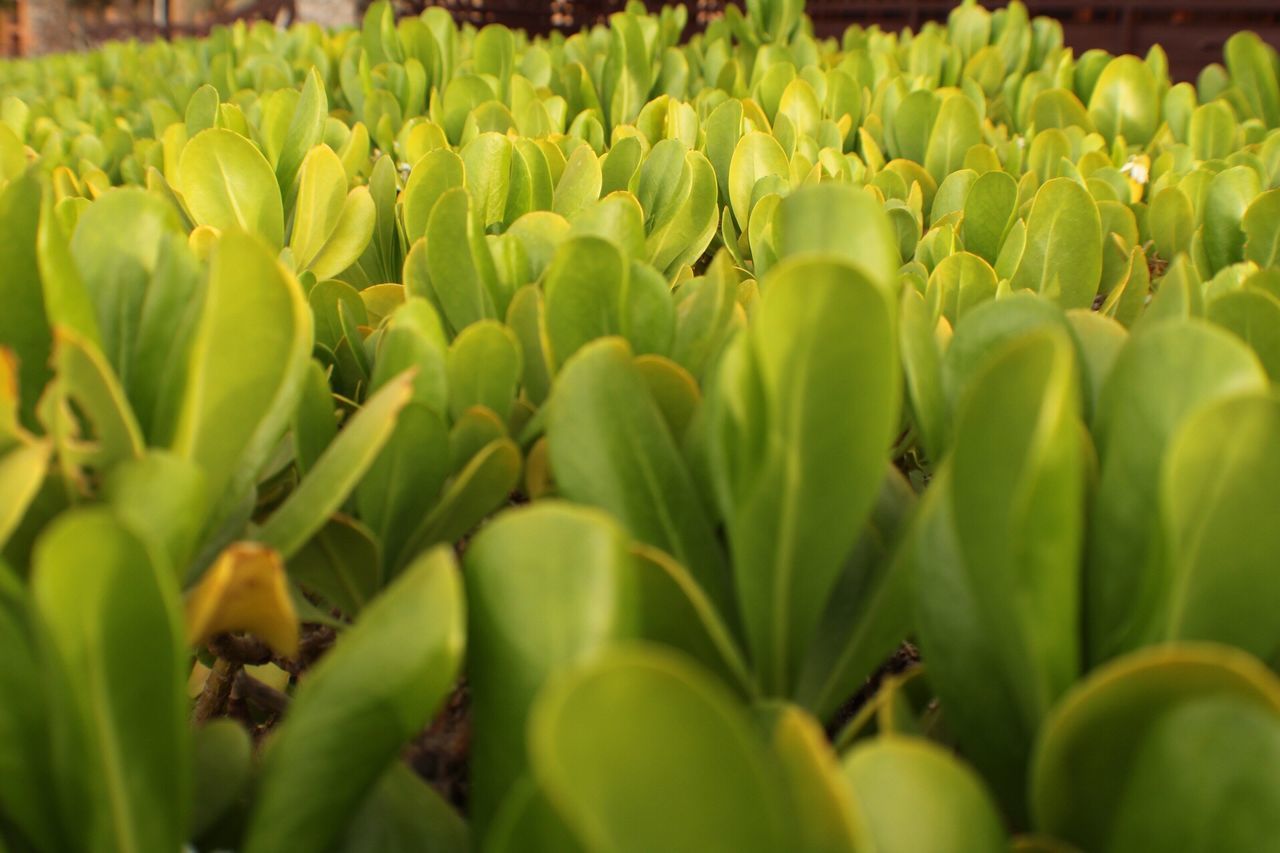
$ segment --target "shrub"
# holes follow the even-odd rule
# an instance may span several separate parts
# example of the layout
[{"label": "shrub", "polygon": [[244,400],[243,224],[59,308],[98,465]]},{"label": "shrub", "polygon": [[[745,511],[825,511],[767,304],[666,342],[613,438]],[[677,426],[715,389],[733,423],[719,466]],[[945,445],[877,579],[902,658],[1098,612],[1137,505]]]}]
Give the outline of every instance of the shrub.
[{"label": "shrub", "polygon": [[[914,34],[851,27],[840,41],[814,39],[797,0],[758,0],[683,42],[687,11],[628,9],[588,32],[537,40],[499,26],[457,28],[439,8],[397,22],[387,2],[372,4],[359,31],[234,25],[198,42],[110,44],[93,53],[0,64],[0,704],[0,847],[19,850],[672,850],[1267,850],[1280,835],[1280,497],[1280,85],[1276,52],[1246,32],[1193,84],[1170,81],[1165,56],[1074,55],[1054,21],[968,2]],[[909,640],[925,665],[880,666]]]}]

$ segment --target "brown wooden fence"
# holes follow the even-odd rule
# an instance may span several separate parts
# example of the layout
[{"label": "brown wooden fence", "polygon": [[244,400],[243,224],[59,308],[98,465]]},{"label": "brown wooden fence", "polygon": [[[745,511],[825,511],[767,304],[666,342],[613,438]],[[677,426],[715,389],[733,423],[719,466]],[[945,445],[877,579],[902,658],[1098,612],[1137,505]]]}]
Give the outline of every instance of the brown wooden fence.
[{"label": "brown wooden fence", "polygon": [[22,56],[27,52],[27,28],[22,11],[18,6],[10,9],[0,8],[0,57]]},{"label": "brown wooden fence", "polygon": [[258,20],[277,21],[287,24],[296,17],[295,0],[258,0],[249,6],[225,13],[207,15],[194,22],[179,22],[171,21],[165,24],[157,24],[153,21],[124,18],[116,20],[89,20],[84,27],[84,34],[90,42],[133,39],[146,40],[157,38],[200,37],[207,35],[215,26],[231,24],[238,20],[254,21]]},{"label": "brown wooden fence", "polygon": [[138,39],[143,41],[159,38],[198,37],[207,35],[215,26],[232,24],[237,20],[265,20],[287,24],[296,18],[295,0],[256,0],[249,5],[227,12],[207,14],[194,21],[171,21],[167,24],[158,24],[151,20],[130,15],[110,6],[99,12],[77,12],[73,21],[64,22],[66,30],[56,44],[44,43],[33,24],[31,4],[38,4],[45,0],[19,0],[12,9],[0,9],[0,56],[24,56],[33,53],[83,48],[106,41]]}]

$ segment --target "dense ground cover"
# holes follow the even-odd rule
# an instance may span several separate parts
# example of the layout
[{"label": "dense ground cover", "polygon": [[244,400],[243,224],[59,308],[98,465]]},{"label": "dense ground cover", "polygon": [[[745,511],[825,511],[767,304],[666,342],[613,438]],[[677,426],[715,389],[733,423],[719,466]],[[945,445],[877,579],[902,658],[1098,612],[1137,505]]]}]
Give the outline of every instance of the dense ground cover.
[{"label": "dense ground cover", "polygon": [[[537,42],[498,26],[458,30],[440,10],[398,22],[377,2],[359,31],[234,26],[199,42],[109,45],[96,52],[0,65],[0,851],[494,850],[743,851],[1158,850],[1265,851],[1280,837],[1280,396],[1280,62],[1256,36],[1239,34],[1194,84],[1170,83],[1165,56],[1073,55],[1054,21],[968,3],[916,34],[850,28],[840,43],[810,37],[798,2],[756,0],[683,43],[684,9],[621,13],[593,31]],[[924,664],[880,669],[905,640],[919,647]]]}]

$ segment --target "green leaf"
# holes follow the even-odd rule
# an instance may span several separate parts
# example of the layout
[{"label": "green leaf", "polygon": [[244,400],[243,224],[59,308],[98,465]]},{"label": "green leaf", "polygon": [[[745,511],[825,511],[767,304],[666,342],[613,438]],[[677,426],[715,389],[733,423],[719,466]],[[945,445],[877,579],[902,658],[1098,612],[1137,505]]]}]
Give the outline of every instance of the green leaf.
[{"label": "green leaf", "polygon": [[516,292],[509,307],[505,325],[519,338],[523,370],[520,384],[526,397],[536,405],[540,405],[547,399],[551,384],[549,359],[542,332],[545,304],[542,290],[535,285],[526,285]]},{"label": "green leaf", "polygon": [[87,461],[104,471],[119,462],[143,455],[144,442],[139,427],[117,378],[96,346],[67,329],[55,329],[54,365],[57,373],[56,386],[63,399],[75,403],[97,440],[97,450],[86,452]]},{"label": "green leaf", "polygon": [[671,360],[659,355],[645,355],[637,357],[634,364],[641,374],[653,400],[657,405],[672,435],[678,442],[682,442],[690,424],[703,400],[697,382],[687,371]]},{"label": "green leaf", "polygon": [[295,449],[295,461],[299,474],[304,476],[310,470],[337,434],[337,426],[334,397],[329,385],[328,371],[314,358],[309,365],[300,400],[291,425]]},{"label": "green leaf", "polygon": [[[629,192],[619,190],[583,208],[576,216],[568,233],[570,238],[585,236],[594,236],[611,241],[622,253],[635,258],[645,257],[645,236],[644,211],[636,197]],[[552,250],[557,250],[564,241],[557,241]]]},{"label": "green leaf", "polygon": [[345,839],[338,849],[343,853],[464,853],[470,849],[468,825],[441,796],[418,774],[403,763],[397,763],[386,772],[351,821],[345,833]]},{"label": "green leaf", "polygon": [[504,513],[475,538],[465,556],[472,647],[469,651],[468,679],[472,691],[474,730],[471,764],[472,816],[481,834],[486,832],[499,808],[528,767],[525,735],[530,708],[549,678],[597,655],[616,640],[635,636],[639,617],[628,537],[609,516],[597,510],[545,500],[534,505]]},{"label": "green leaf", "polygon": [[538,699],[529,725],[531,761],[535,777],[568,823],[589,848],[623,851],[769,851],[783,849],[795,837],[776,767],[743,712],[714,680],[682,659],[653,647],[614,651],[554,681]]},{"label": "green leaf", "polygon": [[742,135],[743,111],[742,102],[731,97],[713,109],[703,122],[703,129],[705,136],[705,145],[703,150],[715,170],[721,205],[730,205],[729,191],[731,162],[737,145]]},{"label": "green leaf", "polygon": [[652,85],[653,68],[646,38],[636,17],[625,12],[610,17],[610,42],[603,72],[602,101],[607,108],[608,123],[610,127],[634,122]]},{"label": "green leaf", "polygon": [[190,757],[183,689],[188,661],[178,615],[177,589],[170,572],[155,564],[144,545],[105,509],[91,509],[64,514],[43,534],[36,548],[31,584],[33,606],[40,621],[49,731],[52,738],[56,791],[61,817],[79,849],[139,851],[178,849],[186,838]]},{"label": "green leaf", "polygon": [[[1273,709],[1252,708],[1233,699],[1211,697],[1174,709],[1153,725],[1130,771],[1131,785],[1126,791],[1124,811],[1111,831],[1116,849],[1153,849],[1248,850],[1265,848],[1280,830],[1277,762],[1280,758],[1280,718]],[[1211,756],[1209,762],[1200,761],[1199,756]]]},{"label": "green leaf", "polygon": [[1123,277],[1108,294],[1100,310],[1104,316],[1112,317],[1127,328],[1132,327],[1141,316],[1150,294],[1150,273],[1146,254],[1141,246],[1136,246],[1128,255],[1128,261],[1124,267]]},{"label": "green leaf", "polygon": [[993,265],[999,280],[1008,280],[1013,278],[1026,246],[1026,223],[1024,219],[1018,218],[1013,220]]},{"label": "green leaf", "polygon": [[1260,288],[1247,287],[1225,293],[1210,301],[1206,314],[1211,321],[1233,332],[1253,349],[1274,384],[1280,382],[1280,298]]},{"label": "green leaf", "polygon": [[784,784],[789,792],[797,833],[794,843],[798,848],[823,853],[849,853],[870,846],[871,841],[864,819],[854,799],[854,793],[841,770],[839,761],[822,728],[814,718],[792,705],[771,704],[760,707],[758,715],[770,738],[770,746],[781,767]]},{"label": "green leaf", "polygon": [[356,504],[361,519],[373,531],[382,547],[384,565],[390,567],[398,564],[415,528],[435,505],[449,471],[448,429],[440,414],[415,401],[401,411],[395,430],[375,462],[356,487]]},{"label": "green leaf", "polygon": [[0,179],[7,181],[19,176],[27,167],[27,158],[23,143],[16,133],[7,124],[0,127]]},{"label": "green leaf", "polygon": [[520,449],[509,439],[503,438],[492,442],[475,454],[462,470],[448,482],[436,505],[417,526],[399,563],[430,546],[440,543],[454,543],[469,533],[487,516],[506,503],[518,483],[522,464]]},{"label": "green leaf", "polygon": [[300,484],[257,532],[254,538],[279,552],[287,561],[319,530],[346,499],[373,463],[394,430],[399,413],[411,399],[413,374],[406,374],[386,384],[359,410],[319,458],[316,464]]},{"label": "green leaf", "polygon": [[[716,500],[728,531],[738,603],[753,661],[768,695],[788,695],[843,562],[873,504],[893,432],[898,428],[900,391],[894,312],[886,283],[876,283],[849,263],[828,256],[786,260],[768,275],[757,320],[737,346],[737,357],[722,362],[716,390],[708,399],[712,442],[710,464]],[[744,403],[755,394],[751,411]]]},{"label": "green leaf", "polygon": [[1000,171],[991,171],[980,176],[974,183],[965,199],[963,210],[962,234],[966,249],[995,264],[1016,208],[1018,193],[1016,181],[1007,173]]},{"label": "green leaf", "polygon": [[646,251],[650,264],[668,276],[673,275],[680,267],[697,262],[706,250],[715,233],[719,215],[714,169],[702,153],[694,151],[684,154],[684,162],[690,178],[688,191],[665,223],[652,229],[646,244]]},{"label": "green leaf", "polygon": [[1230,265],[1243,260],[1246,235],[1242,224],[1247,210],[1262,190],[1257,172],[1246,166],[1236,166],[1217,173],[1210,182],[1203,204],[1203,228],[1204,250],[1212,272],[1217,272]]},{"label": "green leaf", "polygon": [[1051,88],[1038,93],[1031,103],[1031,119],[1037,130],[1056,128],[1063,129],[1074,126],[1089,132],[1094,130],[1093,122],[1084,106],[1073,92],[1060,88]]},{"label": "green leaf", "polygon": [[692,279],[681,284],[675,293],[675,330],[670,357],[698,377],[710,367],[732,333],[745,319],[736,300],[739,278],[727,253],[719,252],[711,263],[704,277]]},{"label": "green leaf", "polygon": [[382,584],[383,572],[382,551],[369,528],[354,519],[335,514],[288,562],[289,577],[307,591],[317,594],[346,614],[356,614],[376,595]]},{"label": "green leaf", "polygon": [[[401,280],[405,250],[396,208],[397,194],[397,174],[393,159],[389,154],[383,154],[374,164],[368,183],[369,192],[374,204],[376,219],[373,235],[360,258],[343,273],[344,280],[359,288]],[[357,124],[353,136],[364,133],[363,125]],[[349,179],[352,179],[352,170],[344,159]]]},{"label": "green leaf", "polygon": [[928,137],[928,143],[923,162],[932,177],[939,184],[952,172],[962,167],[967,153],[974,146],[983,141],[979,112],[973,101],[963,94],[957,93],[944,99]]},{"label": "green leaf", "polygon": [[300,182],[289,249],[299,270],[308,270],[321,280],[331,278],[351,266],[365,250],[374,232],[376,220],[375,204],[367,188],[359,187],[348,193],[346,174],[338,157],[328,146],[318,145],[307,155],[298,173]]},{"label": "green leaf", "polygon": [[450,416],[456,420],[467,410],[476,405],[487,407],[505,421],[510,416],[522,370],[520,344],[514,333],[502,323],[495,321],[482,321],[469,326],[456,337],[448,350],[447,365]]},{"label": "green leaf", "polygon": [[445,191],[465,186],[464,165],[461,157],[450,149],[444,148],[430,152],[413,165],[401,197],[406,235],[411,243],[426,235],[431,212],[436,202]]},{"label": "green leaf", "polygon": [[1150,204],[1149,215],[1149,226],[1158,256],[1170,261],[1180,253],[1189,251],[1192,237],[1195,229],[1195,215],[1190,198],[1177,186],[1168,186],[1156,193]]},{"label": "green leaf", "polygon": [[641,163],[635,182],[635,194],[644,212],[646,229],[650,231],[656,230],[667,224],[690,191],[692,179],[686,156],[687,152],[685,145],[679,139],[662,139],[656,143]]},{"label": "green leaf", "polygon": [[306,375],[312,343],[312,317],[296,279],[279,264],[259,239],[235,230],[224,235],[215,247],[204,309],[198,325],[173,447],[176,453],[198,462],[205,470],[209,506],[219,518],[252,488],[295,410]]},{"label": "green leaf", "polygon": [[1224,159],[1231,154],[1236,147],[1236,137],[1238,130],[1237,118],[1230,105],[1225,101],[1218,100],[1199,106],[1191,114],[1188,129],[1188,142],[1195,158],[1199,160]]},{"label": "green leaf", "polygon": [[1119,353],[1128,339],[1128,334],[1123,326],[1111,319],[1090,310],[1075,309],[1067,313],[1067,319],[1078,350],[1084,403],[1083,408],[1087,421],[1091,421],[1098,407],[1101,394]]},{"label": "green leaf", "polygon": [[1160,97],[1159,86],[1152,70],[1139,58],[1132,56],[1119,56],[1110,61],[1099,76],[1088,100],[1090,117],[1100,133],[1110,142],[1120,135],[1129,143],[1145,146],[1155,133],[1160,121]]},{"label": "green leaf", "polygon": [[1046,182],[1036,194],[1027,223],[1026,245],[1010,286],[1014,289],[1028,288],[1047,296],[1065,309],[1089,307],[1097,292],[1102,270],[1102,239],[1101,222],[1096,203],[1081,185],[1069,179],[1058,178]]},{"label": "green leaf", "polygon": [[942,259],[934,269],[928,281],[927,299],[934,313],[945,317],[953,327],[973,308],[982,303],[995,298],[997,289],[996,274],[989,264],[978,255],[968,252],[957,252]]},{"label": "green leaf", "polygon": [[660,549],[638,543],[632,549],[637,580],[639,636],[683,651],[746,696],[755,696],[754,681],[735,636],[729,625],[686,568]]},{"label": "green leaf", "polygon": [[1101,468],[1091,516],[1085,582],[1086,645],[1089,659],[1096,663],[1151,640],[1160,616],[1161,576],[1152,509],[1158,503],[1159,473],[1169,442],[1183,421],[1202,404],[1234,394],[1266,388],[1266,376],[1249,347],[1228,333],[1201,320],[1166,320],[1134,333],[1117,357],[1098,404],[1092,428]]},{"label": "green leaf", "polygon": [[1084,850],[1159,849],[1165,844],[1196,851],[1262,849],[1278,829],[1276,758],[1280,745],[1280,687],[1274,674],[1243,652],[1213,645],[1173,645],[1145,650],[1119,659],[1094,673],[1067,696],[1042,728],[1030,781],[1035,826]]},{"label": "green leaf", "polygon": [[953,222],[962,221],[964,203],[972,187],[979,177],[979,173],[972,168],[962,168],[948,174],[939,185],[930,211],[929,222],[936,224],[946,221]]},{"label": "green leaf", "polygon": [[923,739],[886,735],[858,746],[843,759],[843,769],[866,821],[876,849],[891,853],[971,853],[1004,849],[1006,844],[1002,819],[977,773],[941,748]]},{"label": "green leaf", "polygon": [[189,837],[198,838],[211,829],[248,793],[252,772],[252,744],[248,733],[239,722],[224,717],[211,721],[192,732],[192,814],[190,818]]},{"label": "green leaf", "polygon": [[141,427],[152,445],[168,444],[174,433],[181,403],[184,398],[196,329],[203,312],[207,290],[207,271],[188,246],[187,241],[177,234],[170,234],[161,249],[154,274],[143,301],[132,352],[132,364],[126,389]]},{"label": "green leaf", "polygon": [[1204,316],[1205,310],[1203,289],[1201,279],[1190,256],[1185,254],[1176,256],[1159,282],[1156,293],[1135,326],[1135,330],[1141,330],[1167,319],[1185,319]]},{"label": "green leaf", "polygon": [[1029,292],[1020,292],[1006,295],[981,304],[968,313],[963,321],[959,323],[943,357],[942,367],[943,389],[950,408],[954,411],[967,390],[991,360],[1013,341],[1030,331],[1043,327],[1058,327],[1066,329],[1065,314],[1052,301]]},{"label": "green leaf", "polygon": [[[134,362],[149,315],[166,289],[182,282],[158,281],[164,274],[181,273],[169,267],[174,251],[167,241],[177,234],[177,216],[163,201],[139,189],[112,190],[87,208],[79,219],[70,244],[71,254],[95,312],[96,333],[87,339],[99,344],[126,388],[135,385],[134,375],[154,365]],[[144,382],[154,377],[139,377]]]},{"label": "green leaf", "polygon": [[345,334],[343,327],[343,313],[347,312],[357,325],[369,325],[369,317],[359,291],[345,282],[335,280],[317,281],[308,291],[307,298],[314,317],[316,342],[333,350],[337,349]]},{"label": "green leaf", "polygon": [[184,146],[177,168],[175,188],[181,193],[195,222],[225,231],[235,229],[256,233],[276,250],[284,245],[284,215],[280,192],[272,167],[258,149],[244,137],[230,130],[211,128],[196,135]]},{"label": "green leaf", "polygon": [[555,188],[552,210],[556,213],[570,219],[600,197],[603,180],[600,163],[590,146],[580,145],[571,155]]},{"label": "green leaf", "polygon": [[815,136],[821,117],[821,106],[812,85],[801,76],[787,84],[779,99],[776,115],[787,117],[798,134]]},{"label": "green leaf", "polygon": [[675,315],[667,280],[651,266],[639,261],[631,261],[621,319],[622,332],[637,354],[667,355],[674,335]]},{"label": "green leaf", "polygon": [[71,253],[70,239],[57,213],[58,205],[54,201],[54,193],[46,187],[36,238],[36,249],[39,272],[42,283],[45,307],[50,327],[63,326],[71,328],[87,339],[97,343],[101,341],[92,302],[84,278]]},{"label": "green leaf", "polygon": [[[779,258],[810,254],[837,255],[851,263],[874,283],[891,282],[902,262],[897,249],[897,237],[881,206],[874,197],[851,186],[823,182],[815,187],[804,187],[783,199],[778,205],[773,224]],[[856,243],[848,238],[853,231],[860,235]]]},{"label": "green leaf", "polygon": [[[245,853],[293,848],[324,849],[338,840],[347,824],[396,757],[403,744],[421,731],[452,685],[462,660],[465,618],[462,585],[452,553],[442,547],[419,558],[366,609],[300,685],[284,721],[264,754],[259,782],[244,841]],[[311,760],[317,753],[326,756],[322,766]]]},{"label": "green leaf", "polygon": [[513,146],[506,136],[493,132],[479,134],[461,149],[467,188],[471,194],[481,226],[486,230],[502,221],[507,208],[509,194],[515,189],[512,185]]},{"label": "green leaf", "polygon": [[1201,640],[1227,643],[1269,661],[1280,651],[1280,632],[1272,616],[1280,599],[1280,580],[1273,568],[1280,556],[1280,531],[1271,521],[1270,504],[1274,504],[1268,484],[1280,469],[1280,401],[1272,395],[1255,394],[1220,399],[1193,412],[1173,436],[1162,471],[1159,498],[1169,564],[1168,573],[1160,585],[1165,599],[1162,636],[1170,640]]},{"label": "green leaf", "polygon": [[578,853],[584,848],[547,800],[545,794],[527,773],[517,783],[503,801],[501,808],[484,840],[484,849],[493,853],[518,853],[529,850],[553,850],[562,853]]},{"label": "green leaf", "polygon": [[1242,224],[1246,237],[1244,248],[1244,258],[1253,261],[1261,267],[1273,267],[1280,266],[1280,189],[1274,189],[1263,193],[1251,200],[1242,220]]},{"label": "green leaf", "polygon": [[543,279],[545,333],[553,368],[563,366],[574,353],[593,340],[622,332],[622,310],[630,278],[630,267],[617,244],[598,237],[572,237],[561,245]]},{"label": "green leaf", "polygon": [[426,263],[436,298],[449,331],[454,335],[478,320],[503,316],[507,303],[498,289],[497,277],[478,217],[471,204],[469,192],[464,188],[456,187],[445,192],[433,206],[427,228]]},{"label": "green leaf", "polygon": [[758,131],[751,131],[741,137],[734,149],[728,172],[728,191],[734,217],[743,232],[748,228],[757,183],[766,178],[787,176],[789,172],[788,158],[782,148],[772,136]]},{"label": "green leaf", "polygon": [[491,443],[508,437],[507,424],[485,405],[476,405],[465,410],[454,422],[449,434],[450,472],[456,473],[464,469],[467,463]]},{"label": "green leaf", "polygon": [[220,98],[217,88],[207,83],[195,90],[187,102],[185,113],[185,123],[187,134],[193,136],[216,125]]},{"label": "green leaf", "polygon": [[796,700],[821,719],[830,719],[911,632],[914,618],[914,578],[901,545],[916,508],[916,496],[905,478],[889,463],[874,508],[853,549],[845,561],[797,683]]},{"label": "green leaf", "polygon": [[923,165],[926,161],[926,153],[932,133],[932,129],[940,112],[942,100],[935,92],[927,89],[912,91],[901,102],[889,123],[893,132],[892,142],[889,147],[897,157]]},{"label": "green leaf", "polygon": [[[961,405],[952,454],[943,473],[931,485],[913,553],[918,579],[917,606],[922,653],[930,659],[929,678],[947,707],[948,726],[1017,822],[1025,809],[1022,783],[1034,733],[1057,697],[1071,685],[1079,671],[1079,566],[1083,543],[1085,474],[1073,349],[1064,333],[1048,329],[1030,332],[1002,347],[972,384]],[[971,686],[980,673],[987,688],[976,692]]]},{"label": "green leaf", "polygon": [[0,191],[0,228],[6,236],[0,243],[0,268],[6,272],[0,278],[0,302],[6,307],[0,313],[0,347],[6,348],[17,360],[17,387],[20,421],[29,428],[36,427],[35,405],[50,375],[48,363],[52,340],[46,317],[36,253],[36,241],[42,194],[39,182],[34,173],[29,173],[10,181]]},{"label": "green leaf", "polygon": [[376,362],[371,380],[371,388],[377,390],[406,369],[414,368],[417,372],[414,381],[414,400],[441,414],[447,412],[448,394],[447,357],[448,348],[440,317],[426,300],[411,297],[393,311],[382,326],[377,347]]},{"label": "green leaf", "polygon": [[203,472],[195,463],[161,450],[150,450],[138,458],[123,461],[108,472],[103,483],[102,495],[120,519],[149,544],[156,553],[167,555],[175,577],[181,582],[187,579],[189,563],[199,545],[208,511]]},{"label": "green leaf", "polygon": [[1233,83],[1238,87],[1255,116],[1261,119],[1269,129],[1280,126],[1280,83],[1277,79],[1276,64],[1276,53],[1253,32],[1240,32],[1228,39],[1224,47],[1224,57]]},{"label": "green leaf", "polygon": [[[522,261],[527,264],[525,278],[532,283],[540,278],[550,263],[555,251],[571,231],[570,224],[562,217],[549,211],[534,211],[522,216],[513,223],[505,236],[519,245],[524,255]],[[574,224],[583,221],[581,214]],[[599,206],[605,206],[606,202],[602,201]]]},{"label": "green leaf", "polygon": [[[317,68],[313,65],[308,73],[287,128],[282,145],[275,159],[275,173],[282,198],[292,200],[296,194],[295,180],[307,154],[322,141],[329,104],[324,82]],[[294,206],[290,203],[285,205],[287,213]]]},{"label": "green leaf", "polygon": [[66,833],[77,825],[60,821],[57,814],[56,786],[54,779],[43,684],[48,675],[42,671],[37,649],[36,622],[27,589],[9,567],[0,562],[0,644],[5,650],[5,665],[0,670],[0,690],[7,699],[0,706],[0,825],[5,829],[0,837],[15,845],[24,841],[34,849],[56,849],[71,845]]},{"label": "green leaf", "polygon": [[718,608],[728,605],[727,574],[711,521],[680,451],[624,341],[608,337],[585,346],[565,367],[558,378],[548,405],[547,433],[554,478],[561,493],[574,500],[599,506],[613,513],[637,539],[663,549],[687,567]]},{"label": "green leaf", "polygon": [[905,379],[904,394],[909,414],[920,436],[920,444],[931,463],[935,464],[940,461],[948,440],[949,425],[948,420],[950,406],[944,392],[940,347],[936,332],[937,324],[927,307],[924,298],[913,288],[904,288],[900,317],[899,344]]},{"label": "green leaf", "polygon": [[0,549],[4,546],[9,537],[21,522],[29,506],[36,496],[44,480],[49,463],[51,446],[45,442],[33,442],[13,447],[0,455]]}]

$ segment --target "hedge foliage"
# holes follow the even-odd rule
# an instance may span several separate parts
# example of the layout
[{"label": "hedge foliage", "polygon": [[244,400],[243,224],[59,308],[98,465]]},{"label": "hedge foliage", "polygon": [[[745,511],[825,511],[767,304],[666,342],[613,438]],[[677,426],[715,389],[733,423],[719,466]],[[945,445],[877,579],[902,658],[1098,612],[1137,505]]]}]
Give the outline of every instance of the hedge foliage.
[{"label": "hedge foliage", "polygon": [[[971,0],[917,33],[851,27],[840,41],[813,39],[799,0],[752,0],[685,41],[686,9],[627,10],[588,32],[535,40],[500,26],[458,29],[441,9],[396,22],[386,1],[373,4],[359,30],[234,25],[198,42],[110,44],[95,52],[0,64],[0,848],[20,851],[329,850],[644,851],[1268,851],[1280,836],[1280,218],[1280,61],[1255,34],[1237,34],[1194,84],[1171,82],[1161,48],[1141,58],[1065,48],[1060,25],[1015,3],[991,13]],[[432,722],[469,742],[467,796],[447,799],[400,759],[430,748]],[[886,673],[880,664],[909,639],[925,663]]]}]

